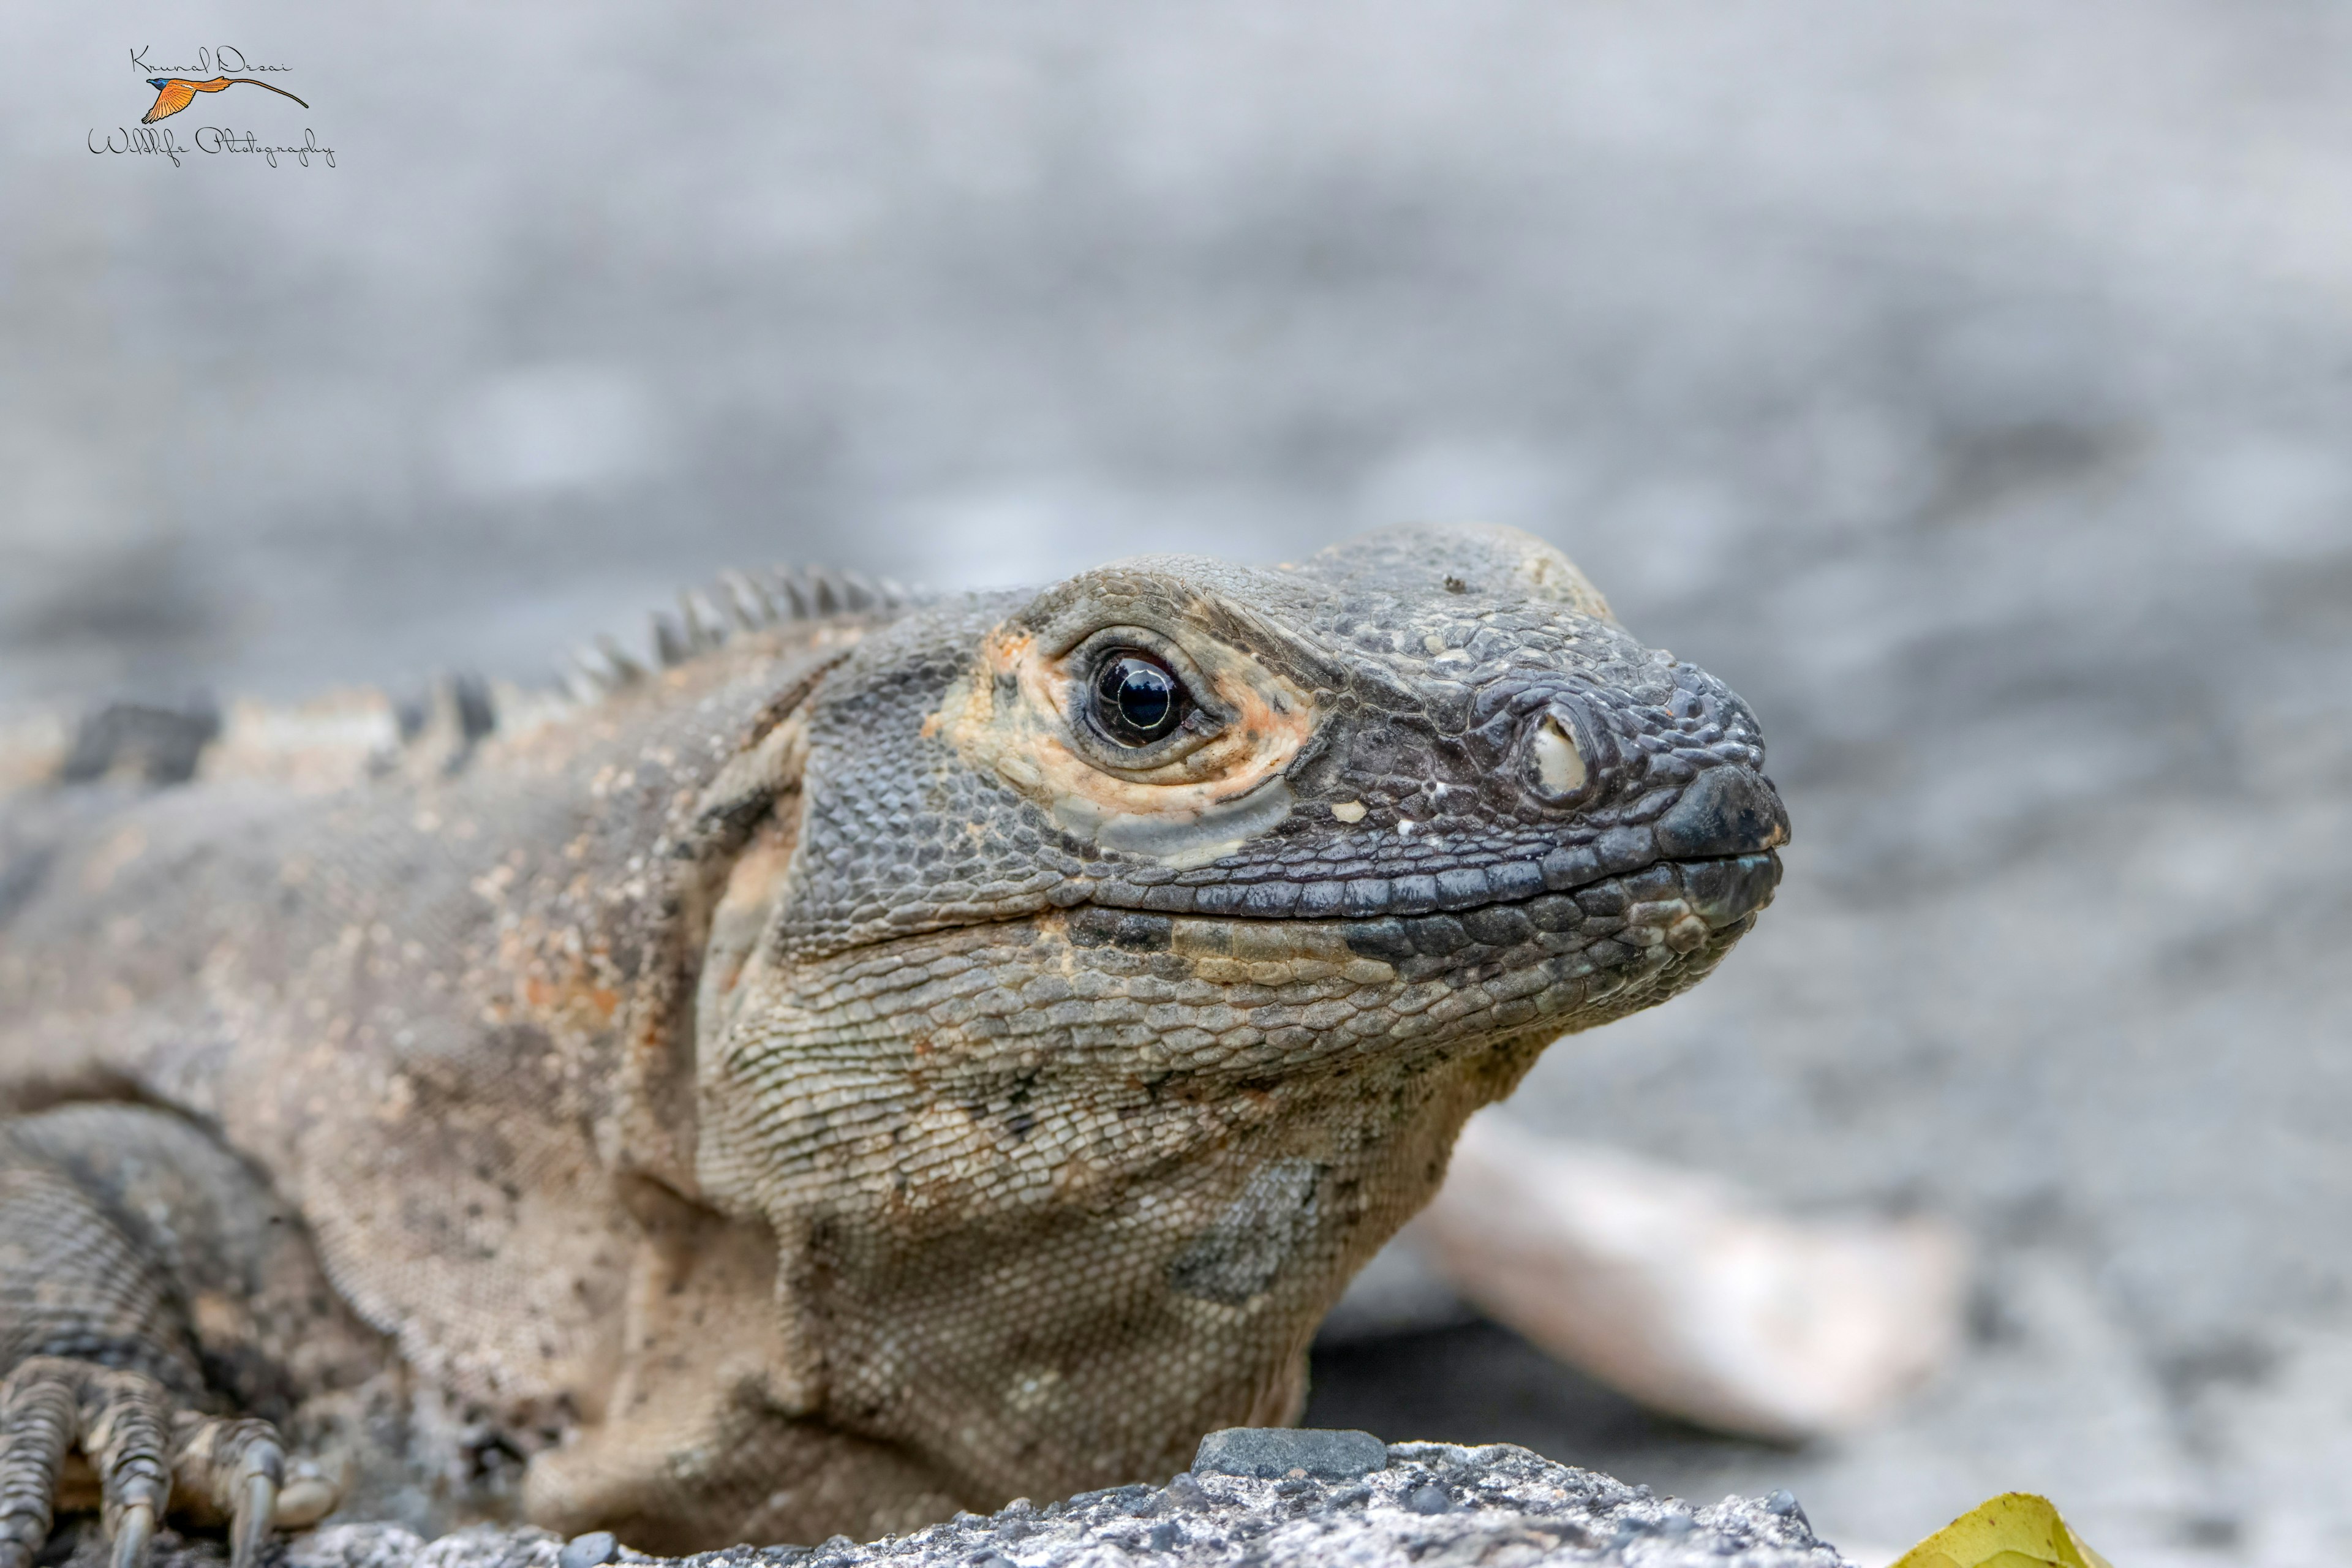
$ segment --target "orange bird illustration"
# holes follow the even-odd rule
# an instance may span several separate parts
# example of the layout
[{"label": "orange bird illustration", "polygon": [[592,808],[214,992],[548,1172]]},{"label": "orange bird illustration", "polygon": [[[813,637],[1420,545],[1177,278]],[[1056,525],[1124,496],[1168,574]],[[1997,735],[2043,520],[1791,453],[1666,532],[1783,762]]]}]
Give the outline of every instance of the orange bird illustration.
[{"label": "orange bird illustration", "polygon": [[142,124],[151,124],[179,112],[189,105],[196,93],[217,93],[236,83],[257,85],[288,97],[307,109],[307,102],[291,93],[257,79],[221,77],[201,81],[174,78],[149,79],[149,85],[158,89],[158,98],[142,120]]}]

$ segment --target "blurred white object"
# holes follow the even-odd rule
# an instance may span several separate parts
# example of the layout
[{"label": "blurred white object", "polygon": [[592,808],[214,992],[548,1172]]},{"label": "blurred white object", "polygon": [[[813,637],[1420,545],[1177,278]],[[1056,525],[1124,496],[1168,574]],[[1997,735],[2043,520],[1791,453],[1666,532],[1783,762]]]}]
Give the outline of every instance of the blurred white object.
[{"label": "blurred white object", "polygon": [[1794,1219],[1725,1182],[1604,1148],[1535,1137],[1488,1112],[1465,1125],[1440,1194],[1376,1261],[1334,1314],[1329,1331],[1342,1338],[1448,1321],[1442,1290],[1415,1267],[1423,1259],[1458,1297],[1591,1376],[1651,1406],[1720,1430],[1788,1440],[1853,1428],[1933,1374],[1959,1344],[1968,1250],[1953,1228],[1932,1220]]}]

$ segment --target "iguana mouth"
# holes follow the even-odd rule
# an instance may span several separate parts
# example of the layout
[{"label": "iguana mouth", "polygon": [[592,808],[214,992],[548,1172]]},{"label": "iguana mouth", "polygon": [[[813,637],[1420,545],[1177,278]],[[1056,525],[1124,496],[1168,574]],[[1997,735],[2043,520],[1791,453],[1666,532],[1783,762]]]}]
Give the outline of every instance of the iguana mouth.
[{"label": "iguana mouth", "polygon": [[1066,918],[1070,941],[1081,947],[1116,946],[1142,952],[1167,948],[1175,921],[1287,928],[1311,924],[1335,926],[1350,952],[1399,962],[1414,957],[1446,959],[1470,947],[1509,949],[1531,943],[1553,952],[1570,951],[1637,933],[1629,946],[1664,945],[1675,952],[1690,951],[1719,933],[1733,932],[1769,904],[1782,875],[1780,855],[1768,849],[1738,855],[1656,861],[1629,873],[1602,875],[1578,888],[1437,911],[1316,914],[1297,910],[1270,916],[1244,909],[1169,912],[1097,902],[1073,910]]},{"label": "iguana mouth", "polygon": [[1727,764],[1706,770],[1648,824],[1614,826],[1585,835],[1581,841],[1483,863],[1382,876],[1374,858],[1344,868],[1358,875],[1297,876],[1277,863],[1170,873],[1117,865],[1099,867],[1087,901],[1097,906],[1164,914],[1266,920],[1355,921],[1469,913],[1496,907],[1535,904],[1547,897],[1570,896],[1660,867],[1725,868],[1697,875],[1690,889],[1696,910],[1747,902],[1746,913],[1761,905],[1750,885],[1764,878],[1763,897],[1779,879],[1777,850],[1789,838],[1787,814],[1770,783],[1748,768]]}]

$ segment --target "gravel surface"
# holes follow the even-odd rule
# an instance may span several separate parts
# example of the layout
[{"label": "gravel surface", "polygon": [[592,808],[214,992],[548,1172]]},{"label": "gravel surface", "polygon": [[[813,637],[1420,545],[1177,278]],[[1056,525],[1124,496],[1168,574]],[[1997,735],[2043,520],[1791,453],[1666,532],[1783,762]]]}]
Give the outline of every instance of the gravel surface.
[{"label": "gravel surface", "polygon": [[[1675,1490],[1797,1489],[1841,1542],[1900,1545],[1997,1490],[2044,1489],[2118,1563],[2332,1564],[2352,1523],[2352,412],[2350,14],[2315,4],[1794,0],[1757,6],[1329,0],[1008,5],[322,7],[265,1],[15,17],[26,73],[0,132],[0,710],[118,693],[278,692],[468,668],[508,676],[731,561],[811,557],[940,584],[1026,580],[1147,548],[1277,557],[1402,516],[1472,514],[1539,529],[1578,555],[1635,629],[1728,679],[1760,711],[1798,833],[1778,906],[1717,977],[1681,1002],[1554,1051],[1517,1107],[1530,1121],[1737,1175],[1796,1205],[1934,1209],[1969,1226],[1987,1257],[1969,1359],[1884,1427],[1798,1453],[1727,1444],[1639,1419],[1480,1327],[1324,1360],[1316,1418],[1468,1441],[1502,1437]],[[126,48],[177,64],[221,40],[282,61],[313,112],[241,89],[182,119],[317,128],[337,167],[91,155],[85,133],[134,119],[148,99]]]}]

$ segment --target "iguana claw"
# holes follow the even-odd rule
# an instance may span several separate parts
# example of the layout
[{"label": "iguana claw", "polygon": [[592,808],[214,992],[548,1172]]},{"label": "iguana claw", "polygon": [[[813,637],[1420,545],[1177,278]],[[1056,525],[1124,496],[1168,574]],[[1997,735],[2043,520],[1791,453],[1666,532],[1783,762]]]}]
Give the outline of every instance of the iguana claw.
[{"label": "iguana claw", "polygon": [[255,1474],[248,1477],[234,1513],[231,1532],[231,1568],[253,1568],[274,1523],[278,1492],[278,1483],[268,1474]]},{"label": "iguana claw", "polygon": [[0,1568],[27,1568],[52,1524],[66,1453],[79,1447],[99,1476],[111,1568],[145,1568],[160,1522],[177,1505],[199,1516],[231,1521],[232,1568],[253,1568],[275,1522],[285,1463],[283,1446],[274,1426],[256,1419],[211,1416],[183,1409],[163,1384],[146,1373],[110,1368],[66,1357],[35,1356],[19,1363],[0,1384]]},{"label": "iguana claw", "polygon": [[286,1470],[285,1450],[275,1428],[262,1420],[182,1416],[173,1463],[175,1483],[181,1494],[208,1501],[215,1517],[225,1516],[230,1522],[231,1568],[252,1568],[277,1520],[278,1499]]},{"label": "iguana claw", "polygon": [[155,1529],[155,1514],[152,1505],[143,1501],[122,1508],[112,1535],[111,1568],[144,1568],[149,1557]]}]

